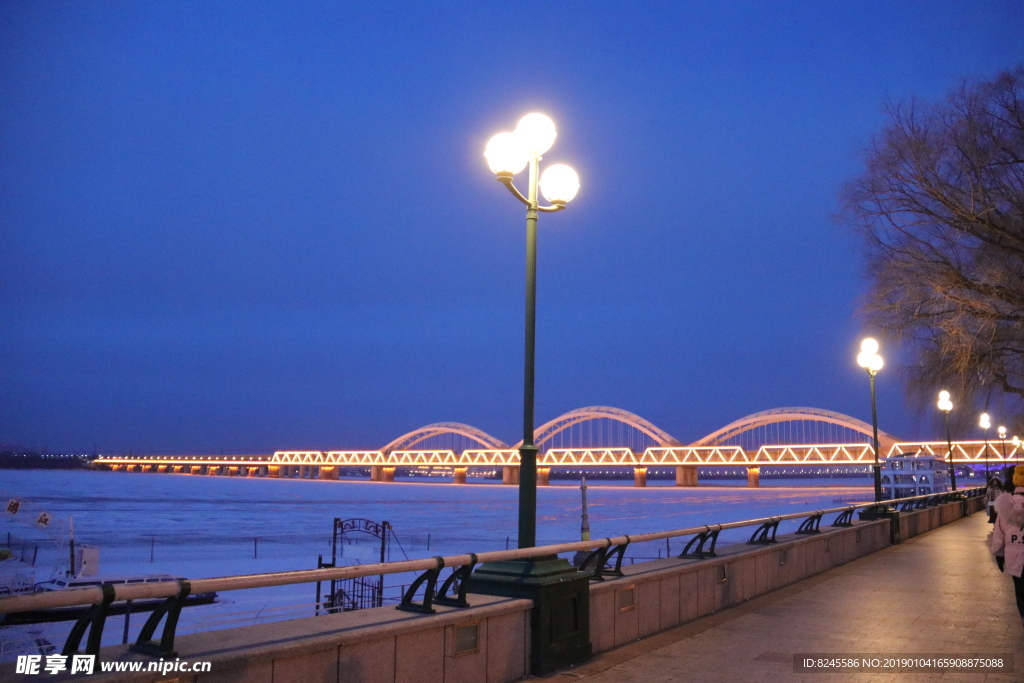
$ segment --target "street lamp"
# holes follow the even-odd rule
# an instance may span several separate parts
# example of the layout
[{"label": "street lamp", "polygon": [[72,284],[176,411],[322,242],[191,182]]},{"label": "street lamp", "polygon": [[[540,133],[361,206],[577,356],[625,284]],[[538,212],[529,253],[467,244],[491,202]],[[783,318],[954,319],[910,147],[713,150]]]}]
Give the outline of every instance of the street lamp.
[{"label": "street lamp", "polygon": [[982,413],[979,418],[979,425],[984,432],[985,438],[984,446],[985,468],[985,474],[986,484],[988,483],[989,475],[989,458],[988,451],[989,447],[988,436],[988,431],[991,426],[990,416],[986,413]]},{"label": "street lamp", "polygon": [[[488,142],[484,154],[490,169],[514,196],[526,206],[526,298],[523,439],[520,454],[518,548],[524,548],[536,546],[536,463],[538,450],[534,442],[535,347],[536,295],[536,250],[538,212],[553,212],[561,210],[574,198],[580,187],[578,175],[573,169],[563,164],[555,164],[546,168],[543,174],[539,174],[539,161],[552,146],[557,136],[555,125],[551,119],[541,113],[531,113],[521,118],[514,132],[498,133]],[[527,192],[525,196],[513,185],[513,176],[529,166]],[[538,187],[551,206],[540,206],[538,202]]]},{"label": "street lamp", "polygon": [[949,472],[951,484],[951,490],[956,492],[956,486],[955,469],[953,461],[953,455],[949,422],[949,415],[953,405],[948,391],[942,390],[939,394],[939,398],[937,406],[939,410],[943,411],[945,427],[947,437],[948,447]]},{"label": "street lamp", "polygon": [[1006,460],[1006,437],[1007,431],[1005,427],[1001,425],[996,429],[1001,441],[1001,450],[1003,461],[1002,466],[1004,474],[1004,477],[1007,481],[1012,480],[1012,475],[1008,477],[1005,476]]},{"label": "street lamp", "polygon": [[1012,437],[1012,443],[1014,447],[1014,451],[1018,466],[1020,463],[1020,451],[1021,441],[1019,437],[1016,435]]},{"label": "street lamp", "polygon": [[876,399],[875,376],[884,364],[882,357],[878,355],[879,345],[877,341],[872,338],[865,338],[861,344],[861,351],[857,358],[858,365],[866,369],[869,376],[871,396],[874,462],[873,466],[875,497],[875,502],[880,501],[882,496],[881,485]]},{"label": "street lamp", "polygon": [[[537,447],[534,441],[536,282],[536,250],[538,213],[562,210],[576,195],[580,187],[577,173],[567,165],[549,165],[541,175],[539,167],[540,158],[553,144],[557,135],[554,123],[544,114],[532,113],[522,118],[514,132],[497,134],[487,144],[484,157],[496,177],[526,208],[526,281],[523,437],[520,453],[518,548],[536,548],[537,472]],[[466,587],[472,592],[532,600],[530,639],[530,674],[540,675],[587,660],[592,654],[589,632],[589,573],[578,571],[566,560],[554,554],[500,562],[485,562],[473,572]],[[528,166],[529,176],[526,196],[513,185],[513,176]],[[551,204],[543,207],[538,201],[538,189]]]}]

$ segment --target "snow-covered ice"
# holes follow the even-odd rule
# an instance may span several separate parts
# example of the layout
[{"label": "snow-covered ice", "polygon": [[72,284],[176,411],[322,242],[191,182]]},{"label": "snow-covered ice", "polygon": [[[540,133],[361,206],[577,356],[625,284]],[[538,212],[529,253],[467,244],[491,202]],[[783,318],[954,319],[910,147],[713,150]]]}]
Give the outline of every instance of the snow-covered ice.
[{"label": "snow-covered ice", "polygon": [[[357,517],[390,522],[398,540],[390,545],[390,560],[502,549],[516,545],[517,488],[479,479],[463,486],[413,479],[387,484],[364,481],[324,481],[80,471],[3,470],[0,493],[20,497],[60,519],[73,516],[76,542],[99,546],[101,575],[163,574],[194,578],[315,568],[318,553],[329,558],[332,519]],[[871,498],[869,479],[818,479],[814,480],[762,480],[763,489],[747,489],[740,480],[693,488],[658,485],[635,489],[627,483],[590,482],[587,490],[592,538],[676,529],[833,507]],[[184,633],[313,614],[314,584],[225,593],[218,604],[184,610],[178,632]],[[580,523],[579,481],[554,481],[552,486],[538,488],[538,545],[579,540]],[[59,557],[53,545],[43,543],[37,563],[37,581],[45,580]],[[39,533],[0,514],[0,532],[22,540]],[[626,552],[636,560],[665,556],[665,543],[633,545]],[[30,627],[59,646],[70,627],[70,623]],[[347,547],[343,564],[374,562],[373,547]],[[104,643],[121,642],[123,617],[110,618]],[[721,542],[745,541],[751,529],[723,534]],[[132,638],[144,620],[143,614],[131,618]],[[675,539],[669,549],[680,553],[684,539]],[[408,581],[408,574],[389,579],[388,584]],[[258,539],[258,559],[254,559],[254,539]]]}]

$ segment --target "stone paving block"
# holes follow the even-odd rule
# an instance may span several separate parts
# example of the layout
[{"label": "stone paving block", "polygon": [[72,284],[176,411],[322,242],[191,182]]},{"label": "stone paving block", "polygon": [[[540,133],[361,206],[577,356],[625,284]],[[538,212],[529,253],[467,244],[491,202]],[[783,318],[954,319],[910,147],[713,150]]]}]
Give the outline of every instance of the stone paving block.
[{"label": "stone paving block", "polygon": [[637,583],[637,587],[638,637],[643,637],[661,630],[661,615],[662,611],[661,598],[661,580],[652,580]]},{"label": "stone paving block", "polygon": [[615,591],[610,590],[591,594],[590,615],[590,633],[593,650],[597,652],[608,650],[615,646]]},{"label": "stone paving block", "polygon": [[443,683],[444,649],[444,628],[433,629],[398,635],[396,639],[395,660],[395,683]]},{"label": "stone paving block", "polygon": [[684,623],[692,620],[696,618],[700,615],[699,606],[699,589],[698,582],[694,580],[694,572],[681,573],[678,578],[679,590],[679,622]]},{"label": "stone paving block", "polygon": [[680,593],[678,576],[671,576],[662,579],[658,582],[659,588],[658,600],[659,604],[659,629],[666,629],[675,626],[680,623]]},{"label": "stone paving block", "polygon": [[639,636],[638,586],[630,585],[618,588],[614,592],[615,596],[614,615],[614,644],[618,646],[636,640]]},{"label": "stone paving block", "polygon": [[529,620],[531,614],[527,613],[503,615],[489,618],[487,628],[487,664],[486,681],[493,682],[514,680],[525,675],[528,669],[528,654],[525,636],[526,630],[521,624],[522,620]]},{"label": "stone paving block", "polygon": [[276,659],[273,663],[273,683],[285,683],[293,681],[302,681],[310,683],[336,683],[338,679],[338,647],[333,647],[329,649],[314,653],[306,653],[293,657]]},{"label": "stone paving block", "polygon": [[716,600],[717,592],[716,581],[717,567],[701,567],[697,572],[697,615],[701,616],[709,614],[717,610],[720,606]]},{"label": "stone paving block", "polygon": [[[468,681],[487,681],[488,635],[488,620],[481,620],[475,623],[447,626],[444,630],[444,683],[458,683]],[[475,626],[477,640],[475,648],[468,648],[460,653],[457,646],[456,629],[460,627],[465,628]]]},{"label": "stone paving block", "polygon": [[339,683],[393,683],[395,675],[395,638],[385,638],[342,646],[339,652]]}]

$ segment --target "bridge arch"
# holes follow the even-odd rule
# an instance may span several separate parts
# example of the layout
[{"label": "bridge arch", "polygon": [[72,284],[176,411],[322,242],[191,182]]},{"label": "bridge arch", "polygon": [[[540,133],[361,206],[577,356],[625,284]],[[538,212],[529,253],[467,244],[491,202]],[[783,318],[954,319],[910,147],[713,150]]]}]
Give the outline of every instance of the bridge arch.
[{"label": "bridge arch", "polygon": [[[730,440],[745,432],[772,424],[793,421],[823,422],[856,431],[870,438],[872,434],[872,426],[854,417],[828,410],[804,407],[784,407],[759,412],[741,418],[693,443],[692,446],[713,446],[724,445]],[[881,453],[887,452],[899,439],[879,429],[878,435]]]},{"label": "bridge arch", "polygon": [[[655,441],[660,446],[677,446],[681,445],[674,437],[638,415],[621,409],[605,406],[591,406],[570,411],[546,423],[535,430],[534,436],[535,444],[543,450],[545,445],[557,434],[582,422],[600,419],[611,419],[636,429]],[[521,440],[515,447],[519,448],[522,444]]]},{"label": "bridge arch", "polygon": [[478,442],[483,449],[509,449],[506,444],[494,437],[480,430],[466,424],[445,422],[431,424],[409,432],[397,438],[385,446],[381,450],[385,455],[395,450],[410,450],[416,445],[428,439],[445,434],[452,434],[464,437]]}]

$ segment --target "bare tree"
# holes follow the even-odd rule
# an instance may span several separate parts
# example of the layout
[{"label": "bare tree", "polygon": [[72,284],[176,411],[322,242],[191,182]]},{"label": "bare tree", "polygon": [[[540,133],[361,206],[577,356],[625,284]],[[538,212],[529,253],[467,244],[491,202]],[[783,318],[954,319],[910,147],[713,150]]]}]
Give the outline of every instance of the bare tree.
[{"label": "bare tree", "polygon": [[866,237],[871,288],[862,310],[877,327],[907,343],[915,361],[908,386],[911,395],[932,397],[943,386],[965,401],[985,403],[1001,394],[1019,407],[1024,396],[1024,66],[985,82],[962,84],[940,103],[928,103],[915,99],[888,108],[890,122],[868,148],[865,172],[844,188],[844,218]]}]

